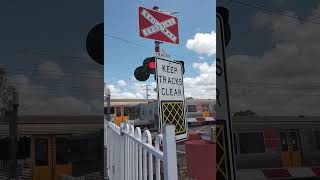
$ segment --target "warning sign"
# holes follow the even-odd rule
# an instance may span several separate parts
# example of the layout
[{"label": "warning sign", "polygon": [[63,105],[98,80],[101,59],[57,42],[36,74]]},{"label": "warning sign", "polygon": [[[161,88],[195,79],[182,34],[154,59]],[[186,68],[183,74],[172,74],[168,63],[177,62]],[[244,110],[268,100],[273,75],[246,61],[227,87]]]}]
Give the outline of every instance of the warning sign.
[{"label": "warning sign", "polygon": [[225,41],[225,25],[227,25],[227,20],[228,15],[226,15],[228,10],[221,7],[217,7],[216,15],[217,33],[217,45],[216,68],[217,66],[216,75],[216,82],[217,86],[216,93],[217,107],[216,105],[217,131],[216,135],[217,139],[217,155],[216,153],[217,161],[217,174],[216,172],[217,179],[226,180],[236,180],[236,173],[234,152],[233,141],[232,122],[230,117],[230,113],[227,76],[226,68]]},{"label": "warning sign", "polygon": [[159,41],[172,43],[177,44],[179,44],[178,21],[176,17],[157,11],[150,9],[145,8],[143,7],[139,7],[139,33],[141,37],[152,39]]},{"label": "warning sign", "polygon": [[159,124],[160,132],[162,129],[162,125],[167,123],[174,124],[176,128],[176,142],[187,138],[187,123],[185,120],[185,102],[183,80],[183,69],[182,65],[178,62],[171,61],[171,60],[160,57],[156,57],[156,75],[157,87],[158,99],[159,115],[160,121],[159,119]]}]

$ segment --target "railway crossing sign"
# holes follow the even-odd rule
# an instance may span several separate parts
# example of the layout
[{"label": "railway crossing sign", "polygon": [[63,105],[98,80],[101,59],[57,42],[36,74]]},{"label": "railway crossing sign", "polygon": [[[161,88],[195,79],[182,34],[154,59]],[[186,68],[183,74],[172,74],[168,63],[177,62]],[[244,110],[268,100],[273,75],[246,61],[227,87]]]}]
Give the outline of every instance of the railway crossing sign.
[{"label": "railway crossing sign", "polygon": [[236,180],[236,175],[235,164],[232,129],[232,124],[230,116],[229,98],[228,91],[227,75],[226,71],[225,52],[226,40],[226,36],[225,32],[228,25],[228,9],[221,7],[217,7],[216,15],[217,33],[217,42],[216,77],[217,75],[216,81],[217,85],[216,94],[216,98],[217,106],[216,104],[217,130],[216,134],[217,142],[216,140],[217,164],[217,171],[216,173],[217,179],[226,180]]},{"label": "railway crossing sign", "polygon": [[143,7],[139,7],[139,32],[140,36],[145,38],[152,39],[159,41],[172,43],[175,44],[179,44],[178,22],[178,19],[175,17],[155,10],[149,9]]},{"label": "railway crossing sign", "polygon": [[183,67],[181,63],[169,60],[162,57],[156,57],[156,75],[157,89],[158,103],[159,125],[159,131],[162,132],[162,126],[167,123],[174,124],[176,129],[175,128],[176,136],[176,141],[181,141],[187,138],[187,124],[185,116],[186,116],[185,103],[184,91],[183,78]]}]

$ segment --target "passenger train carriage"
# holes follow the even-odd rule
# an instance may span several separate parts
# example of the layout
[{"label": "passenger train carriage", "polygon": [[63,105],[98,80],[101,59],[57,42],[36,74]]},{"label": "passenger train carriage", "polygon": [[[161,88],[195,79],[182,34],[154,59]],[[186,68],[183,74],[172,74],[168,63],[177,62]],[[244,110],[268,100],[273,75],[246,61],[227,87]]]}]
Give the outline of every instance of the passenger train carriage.
[{"label": "passenger train carriage", "polygon": [[[111,99],[111,107],[110,111],[111,117],[118,126],[121,122],[129,120],[133,122],[135,126],[144,126],[150,128],[157,128],[158,124],[158,105],[156,100],[136,99]],[[215,101],[206,99],[186,99],[185,103],[186,109],[187,114],[186,119],[188,123],[202,123],[214,121],[215,113],[215,106],[214,108]],[[106,108],[107,108],[105,103],[105,115],[107,112]]]},{"label": "passenger train carriage", "polygon": [[[103,147],[103,116],[20,116],[17,121],[18,135],[18,160],[17,175],[25,179],[42,180],[60,180],[62,175],[71,176],[85,176],[94,172],[96,179],[103,179],[103,175],[99,171],[103,172],[103,156],[104,152]],[[5,147],[10,147],[9,143],[8,134],[9,127],[7,122],[0,122],[0,154],[1,168],[2,172],[2,176],[6,176],[9,169],[9,165],[10,149]]]},{"label": "passenger train carriage", "polygon": [[[154,100],[140,99],[112,99],[110,105],[111,105],[110,112],[111,119],[115,122],[115,124],[119,125],[123,122],[129,120],[129,113],[131,121],[135,116],[134,115],[134,109],[133,107],[140,104],[146,104],[154,102]],[[105,103],[105,109],[104,107],[105,116],[107,113],[107,103]]]},{"label": "passenger train carriage", "polygon": [[268,116],[264,117],[256,116],[233,116],[233,130],[237,169],[275,168],[283,167],[320,166],[320,117],[296,116]]}]

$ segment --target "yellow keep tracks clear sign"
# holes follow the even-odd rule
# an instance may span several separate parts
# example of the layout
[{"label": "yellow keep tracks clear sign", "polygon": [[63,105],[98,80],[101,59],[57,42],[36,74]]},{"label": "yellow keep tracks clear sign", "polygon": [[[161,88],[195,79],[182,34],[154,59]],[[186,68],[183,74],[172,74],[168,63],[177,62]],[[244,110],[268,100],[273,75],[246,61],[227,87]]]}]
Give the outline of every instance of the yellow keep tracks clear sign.
[{"label": "yellow keep tracks clear sign", "polygon": [[161,57],[156,57],[156,74],[157,90],[158,100],[159,122],[159,131],[162,132],[162,126],[169,123],[175,125],[176,141],[181,141],[187,138],[187,124],[185,116],[186,116],[185,103],[184,91],[183,78],[183,69],[182,65],[178,62],[172,61],[168,59]]}]

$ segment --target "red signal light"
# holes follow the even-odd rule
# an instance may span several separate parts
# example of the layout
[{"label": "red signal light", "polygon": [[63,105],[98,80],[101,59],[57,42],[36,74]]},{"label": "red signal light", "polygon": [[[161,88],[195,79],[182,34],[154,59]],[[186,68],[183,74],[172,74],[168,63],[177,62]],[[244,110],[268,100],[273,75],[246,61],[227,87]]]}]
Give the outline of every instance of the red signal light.
[{"label": "red signal light", "polygon": [[148,64],[148,68],[151,70],[155,70],[155,62],[152,58],[152,60],[150,60]]},{"label": "red signal light", "polygon": [[149,70],[150,74],[155,74],[155,70],[156,66],[155,59],[154,57],[148,57],[150,58],[146,58],[143,63],[143,66],[147,68]]}]

